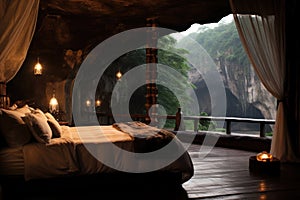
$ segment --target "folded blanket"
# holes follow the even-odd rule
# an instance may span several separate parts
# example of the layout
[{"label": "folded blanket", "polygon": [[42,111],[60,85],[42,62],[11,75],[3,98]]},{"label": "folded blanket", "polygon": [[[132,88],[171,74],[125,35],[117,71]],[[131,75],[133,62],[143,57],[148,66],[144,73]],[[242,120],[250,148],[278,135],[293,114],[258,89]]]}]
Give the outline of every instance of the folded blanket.
[{"label": "folded blanket", "polygon": [[159,149],[163,147],[169,143],[175,136],[174,133],[164,129],[160,129],[156,127],[153,127],[141,122],[134,121],[132,122],[126,122],[114,123],[112,126],[118,130],[128,134],[134,139],[134,150],[135,152],[142,153],[154,151]]},{"label": "folded blanket", "polygon": [[169,138],[170,139],[174,138],[174,134],[173,133],[169,131],[164,129],[160,129],[156,127],[153,127],[141,122],[135,121],[131,122],[125,122],[115,123],[114,122],[113,127],[119,130],[128,134],[134,138],[143,138],[147,139],[155,137],[158,138],[156,137],[163,139]]}]

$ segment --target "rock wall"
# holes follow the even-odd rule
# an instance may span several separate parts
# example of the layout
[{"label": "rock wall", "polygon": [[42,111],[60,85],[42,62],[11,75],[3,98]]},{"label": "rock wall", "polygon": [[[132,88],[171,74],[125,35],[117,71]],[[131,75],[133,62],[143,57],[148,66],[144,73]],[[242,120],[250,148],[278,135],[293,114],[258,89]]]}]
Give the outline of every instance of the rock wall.
[{"label": "rock wall", "polygon": [[[275,119],[276,115],[276,100],[265,88],[257,76],[252,66],[243,67],[227,61],[220,56],[215,62],[223,80],[225,88],[226,97],[219,97],[222,98],[226,98],[227,104],[226,117],[244,117],[264,119]],[[190,81],[196,86],[196,92],[198,99],[200,110],[205,112],[210,115],[211,111],[211,104],[210,95],[205,82],[200,73],[196,73],[194,68],[189,74]],[[239,123],[235,123],[231,126],[233,131],[240,130],[248,130],[259,131],[259,124]],[[266,133],[272,130],[272,126],[266,126]]]},{"label": "rock wall", "polygon": [[228,62],[220,57],[216,63],[224,80],[225,85],[240,102],[242,110],[241,115],[256,118],[255,114],[252,112],[251,108],[252,106],[260,110],[264,118],[269,119],[275,119],[276,115],[276,100],[265,88],[255,73],[253,66],[240,66],[233,63]]}]

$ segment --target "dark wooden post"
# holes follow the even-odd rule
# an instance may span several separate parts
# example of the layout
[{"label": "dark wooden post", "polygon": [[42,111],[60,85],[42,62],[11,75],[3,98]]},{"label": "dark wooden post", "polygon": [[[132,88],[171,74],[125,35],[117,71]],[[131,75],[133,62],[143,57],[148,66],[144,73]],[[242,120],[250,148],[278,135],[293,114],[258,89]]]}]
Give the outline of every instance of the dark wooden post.
[{"label": "dark wooden post", "polygon": [[0,108],[8,108],[10,105],[10,100],[6,93],[6,83],[4,82],[0,82]]},{"label": "dark wooden post", "polygon": [[[151,28],[148,33],[147,37],[146,52],[146,101],[145,106],[147,115],[145,121],[146,123],[150,123],[151,120],[154,125],[158,123],[157,114],[157,107],[156,109],[158,91],[156,83],[157,73],[157,68],[156,63],[158,62],[157,55],[157,48],[152,48],[157,46],[157,40],[158,38],[156,30],[157,22],[156,23],[156,18],[148,18],[147,21],[147,27],[151,27]],[[151,107],[151,113],[148,112]]]},{"label": "dark wooden post", "polygon": [[178,108],[178,109],[176,114],[175,125],[174,131],[185,130],[184,122],[183,117],[183,115],[181,109],[182,108]]},{"label": "dark wooden post", "polygon": [[229,135],[231,134],[231,120],[225,120],[226,122],[226,134]]},{"label": "dark wooden post", "polygon": [[264,122],[260,122],[260,137],[265,137],[265,123]]}]

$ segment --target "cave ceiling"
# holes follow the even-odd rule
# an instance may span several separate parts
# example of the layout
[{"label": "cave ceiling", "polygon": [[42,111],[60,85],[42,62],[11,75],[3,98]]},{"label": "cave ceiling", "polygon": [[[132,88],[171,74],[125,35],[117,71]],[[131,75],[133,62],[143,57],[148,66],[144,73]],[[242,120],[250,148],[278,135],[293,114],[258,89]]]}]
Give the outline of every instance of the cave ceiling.
[{"label": "cave ceiling", "polygon": [[60,49],[82,49],[94,45],[119,32],[140,27],[145,27],[147,18],[155,18],[158,26],[178,31],[183,31],[189,28],[194,23],[198,23],[202,24],[206,23],[217,22],[223,17],[230,14],[230,8],[228,0],[132,0],[41,0],[36,30],[33,40],[32,49],[38,48],[39,52],[44,51],[54,51]]},{"label": "cave ceiling", "polygon": [[40,0],[39,11],[35,33],[28,53],[28,59],[35,59],[37,56],[49,66],[59,66],[63,65],[65,52],[68,50],[88,52],[95,46],[111,36],[123,31],[135,28],[145,27],[149,18],[155,18],[158,26],[180,32],[189,28],[193,23],[197,23],[201,24],[217,22],[222,18],[231,13],[229,2],[228,0],[136,0]]}]

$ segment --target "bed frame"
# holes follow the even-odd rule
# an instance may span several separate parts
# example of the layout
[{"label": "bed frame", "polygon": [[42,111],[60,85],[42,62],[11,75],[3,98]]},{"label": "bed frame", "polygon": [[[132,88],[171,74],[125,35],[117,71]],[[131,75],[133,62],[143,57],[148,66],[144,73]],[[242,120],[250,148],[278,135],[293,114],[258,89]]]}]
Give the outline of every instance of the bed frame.
[{"label": "bed frame", "polygon": [[1,200],[22,199],[89,199],[89,197],[95,198],[101,196],[101,199],[106,196],[106,199],[173,199],[187,199],[187,195],[180,182],[181,178],[181,173],[170,172],[164,173],[158,172],[140,173],[131,173],[119,172],[121,173],[105,174],[99,174],[79,176],[60,177],[45,179],[40,179],[25,181],[22,176],[10,176],[0,177],[1,183],[0,198]]}]

